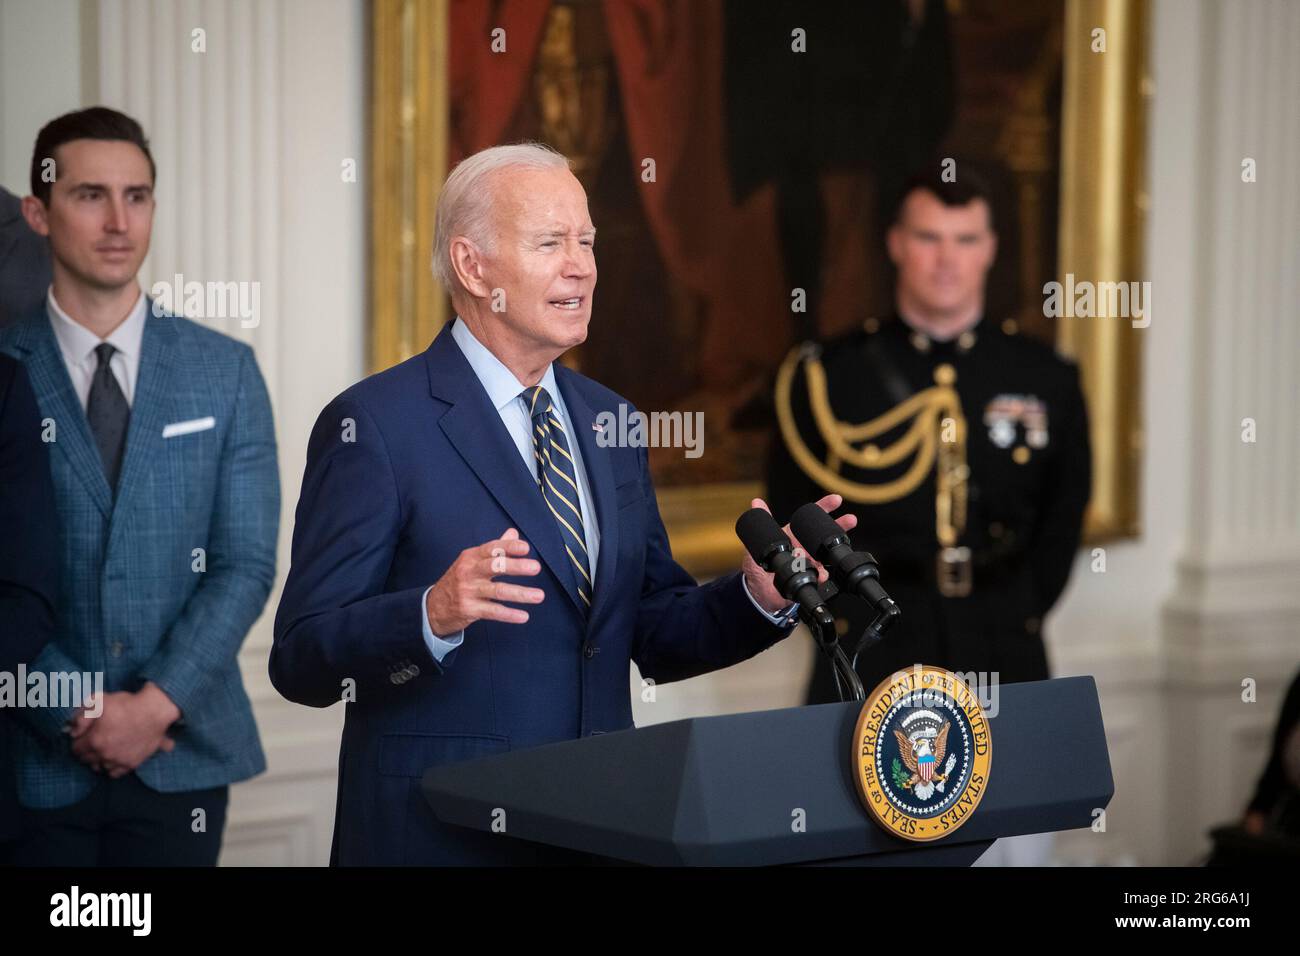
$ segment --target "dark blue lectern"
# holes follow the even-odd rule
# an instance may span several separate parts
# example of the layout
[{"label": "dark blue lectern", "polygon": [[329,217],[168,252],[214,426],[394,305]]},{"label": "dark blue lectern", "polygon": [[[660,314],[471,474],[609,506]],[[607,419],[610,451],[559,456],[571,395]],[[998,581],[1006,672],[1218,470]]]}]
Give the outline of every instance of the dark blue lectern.
[{"label": "dark blue lectern", "polygon": [[972,817],[951,835],[930,843],[909,843],[886,832],[872,820],[858,798],[851,764],[852,738],[861,703],[844,703],[682,720],[431,768],[424,776],[423,789],[438,819],[488,832],[504,810],[504,840],[520,839],[572,849],[616,861],[657,865],[970,865],[999,837],[1088,827],[1113,796],[1113,782],[1095,682],[1089,676],[1001,686],[998,714],[990,720],[992,755],[989,786]]}]

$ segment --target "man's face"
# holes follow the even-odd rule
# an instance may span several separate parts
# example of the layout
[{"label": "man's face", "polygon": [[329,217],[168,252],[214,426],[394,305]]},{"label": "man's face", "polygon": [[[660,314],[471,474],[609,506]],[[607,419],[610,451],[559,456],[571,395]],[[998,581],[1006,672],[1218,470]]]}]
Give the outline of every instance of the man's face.
[{"label": "man's face", "polygon": [[47,207],[30,198],[24,207],[30,225],[38,233],[48,236],[55,261],[79,283],[103,291],[115,291],[134,282],[149,247],[154,207],[152,179],[148,160],[141,148],[130,142],[81,139],[64,143],[54,151],[56,177]]},{"label": "man's face", "polygon": [[898,223],[889,232],[888,247],[891,258],[898,270],[899,299],[913,302],[929,312],[939,314],[961,311],[982,304],[986,277],[996,255],[996,238],[990,227],[988,206],[982,199],[976,199],[964,206],[947,206],[927,190],[916,190],[905,200]]},{"label": "man's face", "polygon": [[499,315],[516,336],[535,349],[560,353],[585,341],[597,276],[594,252],[595,229],[589,217],[585,192],[569,169],[506,168],[493,176],[490,183],[496,191],[491,228],[495,237],[495,249],[483,257],[482,279],[489,290],[500,289],[504,294],[505,311]]}]

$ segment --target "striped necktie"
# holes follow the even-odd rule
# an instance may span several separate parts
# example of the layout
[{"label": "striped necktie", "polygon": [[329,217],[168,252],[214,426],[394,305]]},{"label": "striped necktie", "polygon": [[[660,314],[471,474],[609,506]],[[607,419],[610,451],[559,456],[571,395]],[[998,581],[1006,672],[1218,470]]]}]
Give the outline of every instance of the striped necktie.
[{"label": "striped necktie", "polygon": [[547,391],[541,385],[525,390],[522,396],[529,409],[532,426],[532,439],[538,467],[538,483],[544,500],[557,522],[566,551],[573,565],[577,592],[584,611],[590,610],[593,591],[585,533],[579,502],[576,467],[565,430]]}]

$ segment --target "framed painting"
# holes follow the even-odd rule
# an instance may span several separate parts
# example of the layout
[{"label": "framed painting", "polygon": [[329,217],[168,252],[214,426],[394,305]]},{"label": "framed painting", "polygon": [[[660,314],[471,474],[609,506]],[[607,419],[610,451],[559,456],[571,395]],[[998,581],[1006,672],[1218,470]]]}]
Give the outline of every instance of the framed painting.
[{"label": "framed painting", "polygon": [[[832,1],[814,6],[658,0],[371,0],[370,367],[377,371],[424,349],[449,316],[449,304],[430,274],[433,213],[440,183],[456,160],[490,144],[528,140],[545,141],[570,157],[600,232],[598,293],[588,341],[563,359],[648,410],[681,411],[703,421],[702,455],[652,447],[651,466],[675,556],[701,578],[735,567],[741,553],[732,524],[762,488],[762,459],[770,435],[772,378],[785,352],[808,335],[834,334],[890,306],[889,270],[880,241],[892,191],[923,157],[952,156],[973,165],[992,186],[1000,254],[989,280],[986,313],[1078,359],[1089,407],[1095,469],[1086,536],[1095,542],[1139,533],[1140,326],[1124,320],[1051,316],[1043,301],[1049,281],[1133,282],[1142,274],[1147,0],[1070,0],[1028,5],[982,0],[913,0],[869,5]],[[799,42],[830,46],[817,60],[798,61]]]}]

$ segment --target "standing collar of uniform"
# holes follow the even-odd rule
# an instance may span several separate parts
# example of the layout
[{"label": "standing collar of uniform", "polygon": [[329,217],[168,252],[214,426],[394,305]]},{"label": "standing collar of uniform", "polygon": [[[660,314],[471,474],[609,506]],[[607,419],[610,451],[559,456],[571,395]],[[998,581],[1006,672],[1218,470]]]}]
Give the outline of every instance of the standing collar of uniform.
[{"label": "standing collar of uniform", "polygon": [[119,324],[104,340],[69,316],[54,298],[52,285],[47,295],[47,311],[54,334],[63,352],[78,363],[85,361],[93,354],[96,347],[103,343],[111,344],[129,360],[139,361],[147,311],[147,300],[142,289],[124,321]]},{"label": "standing collar of uniform", "polygon": [[[499,412],[511,402],[519,398],[522,391],[529,387],[519,382],[512,372],[485,346],[474,335],[463,320],[457,316],[451,330],[451,335],[486,391],[493,406]],[[539,383],[545,388],[554,401],[560,401],[553,363],[549,363]]]},{"label": "standing collar of uniform", "polygon": [[898,336],[906,341],[912,349],[921,354],[958,352],[963,353],[970,351],[987,331],[987,319],[983,314],[968,329],[949,339],[937,339],[918,329],[913,328],[902,316],[899,312],[895,311],[887,325],[893,329]]}]

